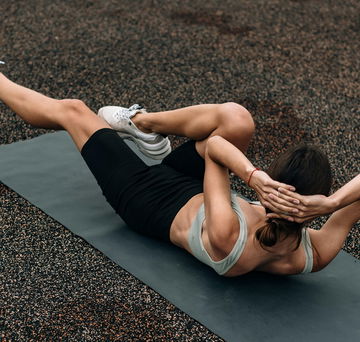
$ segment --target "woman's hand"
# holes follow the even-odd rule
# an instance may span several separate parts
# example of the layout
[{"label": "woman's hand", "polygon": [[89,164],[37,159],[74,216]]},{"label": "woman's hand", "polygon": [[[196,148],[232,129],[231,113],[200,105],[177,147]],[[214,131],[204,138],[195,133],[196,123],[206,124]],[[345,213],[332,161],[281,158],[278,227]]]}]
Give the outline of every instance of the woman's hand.
[{"label": "woman's hand", "polygon": [[294,187],[274,180],[266,173],[260,170],[256,170],[255,172],[253,171],[250,181],[248,185],[255,190],[257,194],[259,199],[263,206],[267,207],[279,215],[293,215],[298,213],[298,209],[295,207],[300,203],[298,199],[293,197],[287,196],[287,199],[280,202],[271,199],[279,194],[279,189],[285,189],[292,194],[295,189]]},{"label": "woman's hand", "polygon": [[[292,191],[290,191],[282,187],[280,187],[277,194],[268,194],[268,200],[267,207],[274,211],[266,216],[270,218],[281,218],[300,223],[316,217],[328,214],[334,211],[336,206],[329,197],[322,195],[312,195],[304,196]],[[292,209],[297,211],[277,210],[289,206],[290,205]],[[291,202],[295,199],[298,200],[298,204]],[[273,208],[277,208],[276,212]]]},{"label": "woman's hand", "polygon": [[[360,173],[347,183],[330,196],[328,197],[321,195],[314,195],[304,196],[288,190],[284,187],[279,188],[279,193],[274,194],[273,192],[267,196],[265,205],[275,212],[267,215],[270,218],[282,218],[301,223],[307,220],[323,215],[330,214],[355,202],[360,201]],[[286,210],[287,207],[294,208],[298,211],[297,212],[293,212]],[[294,199],[298,199],[299,203],[295,205]]]}]

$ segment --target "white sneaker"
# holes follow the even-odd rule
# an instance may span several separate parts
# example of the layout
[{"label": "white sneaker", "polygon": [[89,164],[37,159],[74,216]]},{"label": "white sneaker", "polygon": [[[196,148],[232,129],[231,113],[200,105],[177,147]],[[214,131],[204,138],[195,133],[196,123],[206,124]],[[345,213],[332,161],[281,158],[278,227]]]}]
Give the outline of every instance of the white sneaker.
[{"label": "white sneaker", "polygon": [[0,60],[0,64],[4,64],[6,63]]},{"label": "white sneaker", "polygon": [[132,140],[144,154],[154,159],[162,159],[171,152],[171,146],[168,138],[156,133],[145,133],[138,129],[134,123],[130,119],[138,113],[146,113],[145,109],[137,104],[136,104],[128,108],[113,106],[108,106],[100,108],[97,114],[106,121],[113,129],[117,130],[122,138]]}]

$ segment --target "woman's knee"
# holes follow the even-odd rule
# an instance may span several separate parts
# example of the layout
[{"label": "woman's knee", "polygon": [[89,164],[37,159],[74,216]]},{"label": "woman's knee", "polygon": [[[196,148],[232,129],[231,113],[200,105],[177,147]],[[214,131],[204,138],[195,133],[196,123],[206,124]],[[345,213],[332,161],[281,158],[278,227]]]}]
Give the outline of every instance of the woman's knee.
[{"label": "woman's knee", "polygon": [[221,129],[226,136],[228,140],[236,139],[240,137],[246,137],[250,139],[253,134],[255,130],[255,124],[251,114],[246,108],[234,102],[228,102],[220,105],[220,121]]},{"label": "woman's knee", "polygon": [[66,112],[77,115],[80,115],[88,111],[89,110],[85,103],[81,100],[75,99],[61,99],[63,100],[59,100],[60,106],[61,106],[63,111]]},{"label": "woman's knee", "polygon": [[67,122],[72,122],[80,119],[81,120],[84,116],[88,115],[91,111],[82,100],[74,99],[61,99],[63,100],[58,100],[59,106],[59,111],[61,114],[62,119]]}]

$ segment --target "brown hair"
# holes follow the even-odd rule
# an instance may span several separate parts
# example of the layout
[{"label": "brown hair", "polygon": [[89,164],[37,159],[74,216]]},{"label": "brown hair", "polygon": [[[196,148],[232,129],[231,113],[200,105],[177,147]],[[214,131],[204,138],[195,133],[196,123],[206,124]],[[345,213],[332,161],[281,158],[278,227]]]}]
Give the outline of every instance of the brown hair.
[{"label": "brown hair", "polygon": [[[330,191],[332,181],[332,177],[330,165],[327,156],[316,147],[304,144],[302,144],[289,149],[272,162],[267,172],[272,179],[294,186],[299,194],[306,195],[319,194],[328,195]],[[301,242],[303,224],[293,222],[283,219],[268,219],[267,224],[256,231],[255,235],[260,244],[264,248],[274,246],[281,238],[284,239],[292,235],[297,240],[296,250]],[[267,213],[271,212],[268,208]]]}]

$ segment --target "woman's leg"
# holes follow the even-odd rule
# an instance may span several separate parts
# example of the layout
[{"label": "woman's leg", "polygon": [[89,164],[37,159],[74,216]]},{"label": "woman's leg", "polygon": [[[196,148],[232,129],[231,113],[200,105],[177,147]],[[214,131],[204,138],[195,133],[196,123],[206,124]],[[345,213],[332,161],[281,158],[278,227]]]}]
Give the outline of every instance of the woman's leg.
[{"label": "woman's leg", "polygon": [[138,114],[132,119],[138,128],[146,132],[155,132],[163,134],[172,134],[182,136],[186,136],[194,140],[197,140],[196,147],[200,155],[204,156],[206,141],[207,138],[214,135],[219,135],[223,137],[245,152],[249,144],[255,128],[253,120],[250,113],[243,107],[235,103],[226,103],[222,104],[204,104],[168,111],[156,113]]},{"label": "woman's leg", "polygon": [[78,149],[81,150],[84,144],[94,132],[102,128],[110,128],[110,126],[93,112],[80,100],[58,100],[50,98],[34,91],[16,84],[8,79],[0,72],[0,99],[25,121],[30,124],[37,127],[59,130],[62,129],[67,130],[74,141]]},{"label": "woman's leg", "polygon": [[[6,104],[23,119],[31,125],[51,129],[64,129],[68,131],[76,144],[89,168],[96,179],[106,199],[114,209],[118,213],[130,224],[141,226],[145,215],[139,215],[137,206],[141,198],[141,193],[144,189],[144,181],[146,177],[153,181],[153,177],[147,176],[150,168],[128,147],[114,130],[104,121],[92,112],[85,104],[78,100],[56,100],[16,84],[12,82],[0,73],[0,100]],[[141,201],[142,205],[146,207],[146,201]],[[131,203],[128,199],[135,198]]]},{"label": "woman's leg", "polygon": [[[132,119],[139,128],[145,131],[152,131],[163,134],[172,134],[186,136],[197,141],[196,148],[200,155],[204,156],[206,140],[209,136],[220,135],[245,152],[248,146],[254,130],[254,123],[250,113],[243,107],[234,103],[226,103],[224,104],[209,104],[193,106],[175,110],[157,113],[139,114]],[[0,72],[0,99],[6,104],[25,121],[34,126],[52,129],[64,129],[68,131],[79,150],[93,133],[102,128],[109,128],[110,126],[93,112],[81,100],[56,100],[16,84],[9,80]]]}]

